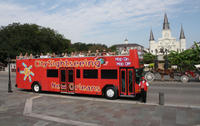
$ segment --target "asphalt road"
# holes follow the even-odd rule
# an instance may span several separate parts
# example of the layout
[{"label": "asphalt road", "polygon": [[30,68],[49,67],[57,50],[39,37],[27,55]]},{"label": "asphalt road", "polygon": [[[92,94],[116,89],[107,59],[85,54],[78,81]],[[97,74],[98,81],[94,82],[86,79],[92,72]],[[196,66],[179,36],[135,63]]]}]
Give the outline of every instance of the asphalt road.
[{"label": "asphalt road", "polygon": [[[151,83],[148,89],[147,102],[149,103],[158,104],[159,102],[159,92],[165,93],[164,94],[164,98],[165,104],[173,105],[188,106],[200,106],[200,82],[194,82],[183,83],[179,81],[155,81]],[[8,73],[4,72],[0,72],[0,82],[2,83],[0,86],[0,90],[7,90],[8,78]],[[16,77],[15,73],[12,72],[11,74],[12,82],[12,89],[15,90],[19,90],[14,87],[15,83],[15,77]]]},{"label": "asphalt road", "polygon": [[[200,98],[199,100],[200,93],[200,85],[196,82],[192,82],[187,84],[183,84],[179,82],[167,82],[167,81],[151,83],[149,89],[147,103],[145,104],[139,102],[132,99],[122,98],[115,100],[107,100],[103,97],[89,96],[81,96],[77,95],[73,96],[69,95],[64,95],[57,93],[51,93],[45,92],[39,93],[32,93],[31,91],[21,90],[14,87],[15,81],[15,75],[16,74],[12,73],[12,85],[13,93],[8,93],[7,91],[8,77],[6,72],[0,72],[0,125],[5,126],[73,126],[93,126],[97,125],[114,126],[130,126],[134,125],[141,126],[200,126]],[[165,96],[165,106],[158,106],[158,92],[164,92]]]},{"label": "asphalt road", "polygon": [[161,82],[154,82],[151,84],[150,85],[148,93],[148,103],[158,103],[159,96],[159,92],[160,92],[164,93],[165,103],[166,104],[170,104],[184,106],[191,106],[189,105],[196,106],[200,106],[200,83],[198,82],[189,82],[185,84],[175,81],[177,82],[163,81],[165,82],[159,81]]}]

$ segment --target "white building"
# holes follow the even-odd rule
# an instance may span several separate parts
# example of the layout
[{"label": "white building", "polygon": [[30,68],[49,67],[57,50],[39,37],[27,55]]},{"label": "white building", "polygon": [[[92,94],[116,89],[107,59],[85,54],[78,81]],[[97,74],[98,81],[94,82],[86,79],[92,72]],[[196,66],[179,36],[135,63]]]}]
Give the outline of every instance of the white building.
[{"label": "white building", "polygon": [[161,55],[164,53],[162,52],[169,53],[171,51],[176,51],[181,52],[185,50],[186,50],[186,41],[182,25],[181,24],[181,29],[180,34],[179,41],[176,40],[176,38],[172,37],[170,27],[167,16],[167,15],[165,12],[164,19],[162,34],[162,37],[158,39],[158,42],[155,41],[152,30],[151,28],[150,34],[149,45],[149,49],[150,53],[154,54],[154,55],[156,54]]},{"label": "white building", "polygon": [[124,44],[117,44],[113,46],[116,46],[116,49],[119,54],[121,53],[124,48],[126,48],[128,50],[132,49],[136,49],[140,52],[143,52],[144,51],[144,47],[141,45],[134,43],[128,43],[128,39],[127,38],[124,40]]}]

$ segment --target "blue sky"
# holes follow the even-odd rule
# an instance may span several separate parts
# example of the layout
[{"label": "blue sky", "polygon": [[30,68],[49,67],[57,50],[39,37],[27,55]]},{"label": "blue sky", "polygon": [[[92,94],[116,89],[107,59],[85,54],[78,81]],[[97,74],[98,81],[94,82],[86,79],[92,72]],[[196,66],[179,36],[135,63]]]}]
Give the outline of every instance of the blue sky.
[{"label": "blue sky", "polygon": [[27,23],[34,23],[45,27],[49,27],[64,35],[64,36],[72,41],[72,43],[76,42],[95,43],[101,43],[110,46],[114,44],[119,44],[124,43],[124,39],[128,38],[129,43],[137,43],[147,47],[149,46],[148,40],[149,40],[150,29],[152,28],[154,35],[154,37],[156,40],[161,37],[162,25],[164,17],[164,14],[166,11],[170,25],[172,36],[179,39],[180,30],[182,23],[185,34],[187,41],[187,48],[193,44],[193,41],[200,41],[200,0],[130,0],[5,0],[0,0],[0,18],[1,16],[0,25],[5,26],[14,22]]}]

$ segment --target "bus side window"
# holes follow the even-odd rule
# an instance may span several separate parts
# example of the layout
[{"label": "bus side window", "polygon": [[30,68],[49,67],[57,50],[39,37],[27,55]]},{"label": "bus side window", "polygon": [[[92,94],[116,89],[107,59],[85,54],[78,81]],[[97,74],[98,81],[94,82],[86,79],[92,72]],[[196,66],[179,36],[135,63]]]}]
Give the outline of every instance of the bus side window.
[{"label": "bus side window", "polygon": [[76,72],[76,78],[80,78],[80,69],[77,69]]},{"label": "bus side window", "polygon": [[74,78],[73,80],[73,70],[68,70],[68,82],[73,82]]},{"label": "bus side window", "polygon": [[61,82],[65,82],[66,81],[65,74],[65,70],[61,70]]},{"label": "bus side window", "polygon": [[98,77],[98,70],[93,69],[91,70],[87,69],[89,70],[83,70],[83,78],[93,79],[97,79]]},{"label": "bus side window", "polygon": [[118,70],[113,69],[115,70],[111,69],[113,70],[107,69],[102,69],[101,72],[101,79],[117,79],[118,72],[116,71]]},{"label": "bus side window", "polygon": [[122,83],[121,91],[124,92],[125,92],[125,71],[121,71],[121,75]]},{"label": "bus side window", "polygon": [[58,77],[58,70],[56,69],[47,69],[47,77]]}]

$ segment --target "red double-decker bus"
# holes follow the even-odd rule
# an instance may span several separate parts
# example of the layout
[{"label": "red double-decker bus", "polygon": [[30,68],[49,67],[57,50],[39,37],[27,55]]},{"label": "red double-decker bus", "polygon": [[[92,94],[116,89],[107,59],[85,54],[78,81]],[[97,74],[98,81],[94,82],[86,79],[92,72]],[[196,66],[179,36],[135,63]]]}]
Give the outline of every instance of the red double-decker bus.
[{"label": "red double-decker bus", "polygon": [[16,87],[24,89],[32,89],[34,92],[47,91],[66,93],[73,94],[83,94],[98,95],[102,95],[109,99],[114,99],[120,96],[135,96],[141,93],[139,82],[142,75],[142,69],[141,65],[139,61],[138,50],[129,50],[129,55],[117,56],[107,56],[85,57],[80,57],[58,58],[48,58],[26,59],[16,59]]}]

